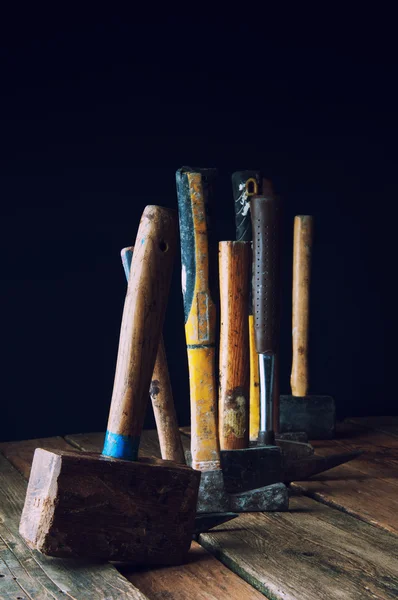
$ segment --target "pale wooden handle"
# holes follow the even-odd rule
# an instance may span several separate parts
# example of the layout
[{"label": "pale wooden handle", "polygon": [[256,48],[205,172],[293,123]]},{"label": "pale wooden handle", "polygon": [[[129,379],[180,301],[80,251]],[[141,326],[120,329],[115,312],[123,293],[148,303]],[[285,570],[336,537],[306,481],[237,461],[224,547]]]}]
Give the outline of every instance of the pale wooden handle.
[{"label": "pale wooden handle", "polygon": [[144,211],[140,223],[133,255],[121,327],[117,362],[111,406],[103,453],[104,455],[136,460],[138,452],[139,441],[143,425],[150,384],[162,330],[176,247],[177,231],[176,215],[174,211],[156,206],[147,206]]},{"label": "pale wooden handle", "polygon": [[[157,429],[162,459],[172,461],[183,464],[185,463],[185,457],[178,425],[167,363],[167,359],[164,346],[163,336],[161,336],[150,388],[150,393]],[[127,281],[129,281],[130,271],[134,247],[130,246],[121,251],[122,262]]]},{"label": "pale wooden handle", "polygon": [[308,344],[310,276],[313,224],[312,216],[301,215],[295,217],[294,226],[293,284],[293,308],[292,329],[293,357],[291,379],[292,396],[305,396],[308,392]]},{"label": "pale wooden handle", "polygon": [[248,319],[249,281],[250,259],[250,242],[240,241],[227,241],[219,243],[220,302],[221,306],[220,352],[219,433],[220,446],[221,450],[229,450],[247,448],[249,440],[249,342]]},{"label": "pale wooden handle", "polygon": [[150,388],[150,393],[157,429],[161,451],[161,455],[164,460],[171,460],[181,464],[185,463],[185,457],[178,425],[167,363],[167,360],[162,336],[160,342],[157,355]]}]

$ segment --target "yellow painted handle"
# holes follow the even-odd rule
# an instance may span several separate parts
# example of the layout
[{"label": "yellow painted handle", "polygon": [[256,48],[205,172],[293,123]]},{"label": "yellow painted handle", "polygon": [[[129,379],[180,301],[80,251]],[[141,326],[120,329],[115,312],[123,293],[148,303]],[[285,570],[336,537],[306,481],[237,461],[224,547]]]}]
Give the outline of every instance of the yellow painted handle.
[{"label": "yellow painted handle", "polygon": [[309,308],[310,271],[313,229],[313,216],[301,215],[295,217],[294,226],[293,284],[293,307],[292,330],[293,355],[291,379],[292,396],[305,396],[308,392],[308,344]]},{"label": "yellow painted handle", "polygon": [[215,371],[215,306],[211,297],[209,287],[209,263],[203,173],[182,169],[177,172],[177,181],[182,257],[182,281],[185,315],[185,328],[189,367],[191,414],[191,440],[192,468],[204,471],[220,469],[219,442],[217,432],[217,393]]},{"label": "yellow painted handle", "polygon": [[257,441],[260,425],[260,391],[259,376],[258,355],[255,348],[255,340],[254,319],[253,315],[249,315],[249,340],[250,362],[250,401],[249,424],[249,436],[251,441]]}]

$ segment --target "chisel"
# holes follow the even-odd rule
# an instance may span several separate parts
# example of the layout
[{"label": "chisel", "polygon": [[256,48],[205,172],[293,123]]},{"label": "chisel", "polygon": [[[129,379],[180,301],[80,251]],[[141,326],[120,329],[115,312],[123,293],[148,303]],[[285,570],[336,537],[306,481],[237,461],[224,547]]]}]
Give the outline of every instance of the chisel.
[{"label": "chisel", "polygon": [[253,237],[253,271],[252,278],[253,300],[253,308],[256,351],[259,357],[260,391],[260,427],[258,437],[259,445],[275,445],[273,405],[274,360],[278,345],[280,299],[279,295],[280,283],[280,259],[279,255],[280,233],[280,216],[279,203],[271,190],[263,187],[262,195],[254,194],[251,198],[250,203]]}]

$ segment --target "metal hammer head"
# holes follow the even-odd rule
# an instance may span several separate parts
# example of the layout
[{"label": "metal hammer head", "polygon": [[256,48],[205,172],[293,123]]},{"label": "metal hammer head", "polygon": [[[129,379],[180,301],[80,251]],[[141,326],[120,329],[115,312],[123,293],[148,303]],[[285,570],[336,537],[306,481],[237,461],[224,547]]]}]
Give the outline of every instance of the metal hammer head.
[{"label": "metal hammer head", "polygon": [[128,561],[134,564],[177,564],[182,562],[190,546],[194,530],[200,474],[186,466],[163,460],[147,458],[133,461],[106,458],[99,454],[37,449],[34,456],[25,503],[20,523],[20,533],[30,546],[52,556],[71,557],[91,557],[119,561]]},{"label": "metal hammer head", "polygon": [[249,448],[233,450],[222,450],[220,454],[221,465],[224,476],[225,488],[230,494],[239,493],[274,484],[282,481],[282,456],[281,449],[276,446],[269,446],[259,447],[255,446]]},{"label": "metal hammer head", "polygon": [[330,439],[334,437],[335,431],[336,412],[334,399],[330,396],[315,395],[299,397],[288,395],[280,395],[280,429],[281,433],[295,431],[305,431],[308,435],[310,439]]}]

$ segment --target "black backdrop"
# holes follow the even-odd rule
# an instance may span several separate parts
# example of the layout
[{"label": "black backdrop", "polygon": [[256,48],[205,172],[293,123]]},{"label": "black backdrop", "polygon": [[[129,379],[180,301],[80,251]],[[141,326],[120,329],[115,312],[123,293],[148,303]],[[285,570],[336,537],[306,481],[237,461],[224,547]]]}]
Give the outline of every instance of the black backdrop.
[{"label": "black backdrop", "polygon": [[[218,167],[219,173],[213,219],[213,239],[233,239],[234,224],[230,174],[237,169],[259,168],[271,179],[284,204],[283,299],[281,345],[281,391],[288,392],[291,361],[291,264],[293,215],[313,213],[315,221],[311,326],[311,391],[335,395],[339,416],[395,413],[392,353],[386,352],[392,340],[393,283],[387,283],[395,267],[393,217],[398,192],[395,174],[397,128],[394,49],[387,30],[373,27],[371,36],[352,25],[345,31],[307,23],[310,36],[292,22],[273,35],[272,28],[255,32],[253,23],[215,19],[199,22],[170,16],[160,21],[129,19],[115,15],[47,15],[46,19],[34,14],[2,20],[1,143],[0,181],[1,205],[2,354],[0,439],[5,440],[104,429],[111,395],[125,285],[119,254],[121,247],[133,243],[142,209],[150,203],[176,208],[175,170],[182,165]],[[188,381],[179,264],[175,266],[165,328],[165,339],[173,388],[181,425],[189,422]],[[150,412],[146,426],[153,424]]]}]

